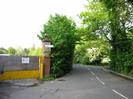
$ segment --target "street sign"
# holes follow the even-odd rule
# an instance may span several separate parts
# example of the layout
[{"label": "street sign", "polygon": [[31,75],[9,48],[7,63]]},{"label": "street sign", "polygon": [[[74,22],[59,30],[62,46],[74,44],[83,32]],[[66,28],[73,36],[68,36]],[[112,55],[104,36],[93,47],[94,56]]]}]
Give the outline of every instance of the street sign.
[{"label": "street sign", "polygon": [[51,45],[45,45],[45,47],[49,48],[53,48],[55,46]]}]

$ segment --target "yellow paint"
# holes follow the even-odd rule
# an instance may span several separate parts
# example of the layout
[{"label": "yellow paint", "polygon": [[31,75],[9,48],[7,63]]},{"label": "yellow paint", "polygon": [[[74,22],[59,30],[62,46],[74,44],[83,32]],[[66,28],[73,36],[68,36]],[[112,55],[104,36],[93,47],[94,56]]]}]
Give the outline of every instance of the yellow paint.
[{"label": "yellow paint", "polygon": [[40,56],[39,61],[39,66],[40,66],[39,70],[40,74],[40,79],[43,79],[44,77],[44,67],[43,63],[44,61],[44,57],[42,56]]},{"label": "yellow paint", "polygon": [[8,71],[4,72],[1,76],[0,74],[0,80],[7,80],[20,79],[33,78],[39,78],[39,70],[26,70],[24,71]]},{"label": "yellow paint", "polygon": [[44,58],[45,57],[41,56],[39,58],[39,70],[27,70],[13,71],[8,71],[4,72],[1,76],[0,74],[0,80],[8,80],[19,79],[34,78],[38,78],[43,79],[44,77],[44,68],[43,61],[44,63]]},{"label": "yellow paint", "polygon": [[40,79],[43,79],[43,64],[40,64]]}]

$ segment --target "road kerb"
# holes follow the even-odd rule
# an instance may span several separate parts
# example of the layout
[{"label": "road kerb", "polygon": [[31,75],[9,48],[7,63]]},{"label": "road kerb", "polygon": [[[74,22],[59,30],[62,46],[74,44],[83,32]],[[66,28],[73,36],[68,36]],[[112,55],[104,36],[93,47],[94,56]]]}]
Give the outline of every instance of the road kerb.
[{"label": "road kerb", "polygon": [[111,73],[124,78],[128,79],[133,81],[133,77],[130,77],[119,73],[111,70],[109,69],[103,68],[106,70]]}]

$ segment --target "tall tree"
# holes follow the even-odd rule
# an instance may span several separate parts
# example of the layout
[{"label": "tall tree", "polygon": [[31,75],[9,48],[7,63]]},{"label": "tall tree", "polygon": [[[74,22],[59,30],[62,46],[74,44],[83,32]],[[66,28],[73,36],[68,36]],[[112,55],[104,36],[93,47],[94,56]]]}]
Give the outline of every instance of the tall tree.
[{"label": "tall tree", "polygon": [[129,70],[131,71],[133,67],[132,65],[133,63],[133,59],[131,58],[132,52],[131,37],[132,39],[132,31],[133,23],[132,25],[133,19],[133,9],[132,4],[127,2],[127,0],[92,0],[90,1],[88,0],[89,3],[88,4],[86,7],[86,11],[82,12],[80,16],[83,21],[84,27],[88,29],[88,33],[91,34],[99,35],[99,37],[107,38],[105,39],[108,40],[111,46],[111,56],[110,54],[111,62],[111,67],[113,70],[120,71],[120,72],[124,70],[129,71]]},{"label": "tall tree", "polygon": [[[109,54],[104,54],[107,53],[110,47],[111,40],[110,35],[111,31],[109,26],[109,22],[108,13],[106,10],[106,8],[103,3],[96,1],[88,0],[88,4],[85,6],[86,10],[80,13],[80,17],[82,21],[83,26],[78,30],[82,36],[81,38],[84,43],[84,48],[88,49],[92,49],[94,48],[98,50],[96,54],[95,52],[95,56],[99,56],[93,61],[97,61],[97,58],[102,58],[108,55]],[[86,50],[86,53],[84,52],[85,55],[82,56],[84,56],[88,55]],[[92,59],[88,56],[86,57],[89,57],[88,62]],[[103,50],[100,49],[105,49]],[[104,53],[102,52],[105,51]],[[99,53],[101,54],[98,54]]]},{"label": "tall tree", "polygon": [[[128,62],[128,60],[124,60],[122,63],[122,58],[125,58],[127,56],[129,57],[132,51],[131,42],[131,41],[128,37],[127,35],[128,29],[132,24],[131,23],[132,18],[131,15],[132,17],[132,12],[133,10],[126,0],[101,0],[106,7],[109,15],[110,26],[111,32],[111,37],[112,41],[111,39],[112,50],[111,53],[112,51],[111,59],[112,64],[110,65],[112,65],[112,69],[116,70],[121,71],[122,68],[119,66],[117,65],[123,65],[123,64]],[[125,66],[123,67],[128,69],[128,66]]]},{"label": "tall tree", "polygon": [[97,36],[98,38],[98,36],[104,38],[102,39],[106,40],[110,41],[111,40],[110,35],[109,21],[108,14],[106,11],[106,9],[103,3],[96,1],[97,0],[93,1],[92,0],[87,2],[89,3],[85,6],[86,10],[82,12],[81,11],[80,17],[82,21],[83,26],[86,30],[87,35],[86,33],[85,35],[86,37],[90,39],[92,38],[89,38],[93,36],[93,38]]}]

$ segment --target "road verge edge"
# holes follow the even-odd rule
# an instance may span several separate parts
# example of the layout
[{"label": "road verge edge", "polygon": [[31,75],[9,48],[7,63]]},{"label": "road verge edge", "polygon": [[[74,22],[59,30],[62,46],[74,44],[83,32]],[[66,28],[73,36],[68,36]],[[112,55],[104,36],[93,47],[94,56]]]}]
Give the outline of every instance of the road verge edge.
[{"label": "road verge edge", "polygon": [[105,70],[113,74],[124,78],[129,80],[133,81],[133,77],[128,76],[117,72],[111,70],[107,68],[103,67]]}]

